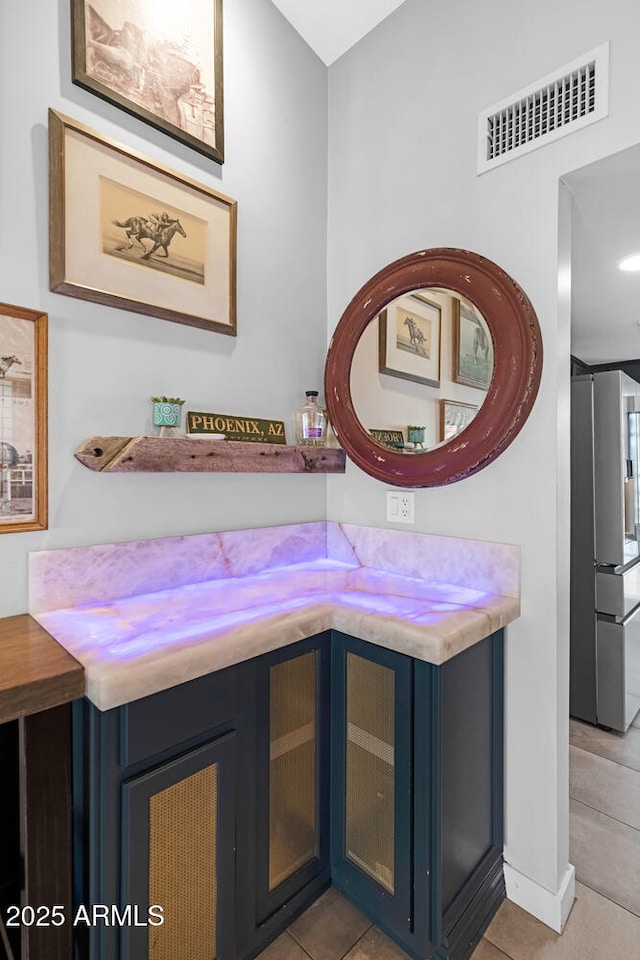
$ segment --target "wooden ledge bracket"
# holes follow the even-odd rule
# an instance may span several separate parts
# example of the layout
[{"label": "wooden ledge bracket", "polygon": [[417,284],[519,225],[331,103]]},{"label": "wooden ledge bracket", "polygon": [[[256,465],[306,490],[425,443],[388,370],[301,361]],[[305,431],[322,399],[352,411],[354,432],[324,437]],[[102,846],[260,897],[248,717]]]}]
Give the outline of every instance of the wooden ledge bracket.
[{"label": "wooden ledge bracket", "polygon": [[181,437],[138,436],[134,437],[94,437],[87,439],[75,453],[75,457],[87,468],[99,472],[211,472],[256,473],[345,473],[345,452],[341,448],[285,445],[236,441],[222,441]]}]

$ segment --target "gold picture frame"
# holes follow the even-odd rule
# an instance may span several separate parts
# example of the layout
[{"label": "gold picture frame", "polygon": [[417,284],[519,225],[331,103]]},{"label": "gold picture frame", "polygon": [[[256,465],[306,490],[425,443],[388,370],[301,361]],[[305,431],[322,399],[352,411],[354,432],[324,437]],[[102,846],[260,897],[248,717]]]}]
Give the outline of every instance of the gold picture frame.
[{"label": "gold picture frame", "polygon": [[47,529],[48,520],[47,409],[47,340],[48,318],[46,313],[0,302],[0,534]]},{"label": "gold picture frame", "polygon": [[72,46],[72,78],[73,82],[221,164],[224,159],[223,60],[222,0],[192,0],[187,4],[168,3],[152,5],[139,0],[131,0],[125,5],[117,0],[71,0]]},{"label": "gold picture frame", "polygon": [[440,351],[441,307],[417,292],[399,297],[387,306],[379,315],[379,372],[392,376],[434,387],[440,387]]},{"label": "gold picture frame", "polygon": [[237,335],[236,309],[236,201],[105,137],[90,128],[50,109],[49,117],[50,175],[49,259],[51,291],[233,336]]}]

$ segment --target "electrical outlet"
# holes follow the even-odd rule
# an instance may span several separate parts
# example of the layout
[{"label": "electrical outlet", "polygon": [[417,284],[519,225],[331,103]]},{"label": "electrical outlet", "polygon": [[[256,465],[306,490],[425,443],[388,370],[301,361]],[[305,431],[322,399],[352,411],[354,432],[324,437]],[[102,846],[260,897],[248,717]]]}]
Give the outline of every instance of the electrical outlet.
[{"label": "electrical outlet", "polygon": [[414,511],[414,492],[407,492],[387,491],[386,520],[397,523],[414,524],[415,520]]}]

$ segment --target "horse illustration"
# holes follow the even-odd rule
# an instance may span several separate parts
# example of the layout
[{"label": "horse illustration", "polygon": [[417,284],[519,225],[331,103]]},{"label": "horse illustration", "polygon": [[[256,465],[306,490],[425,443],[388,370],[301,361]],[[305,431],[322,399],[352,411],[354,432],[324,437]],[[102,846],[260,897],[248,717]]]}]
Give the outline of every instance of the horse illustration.
[{"label": "horse illustration", "polygon": [[[113,219],[113,224],[126,230],[126,235],[130,242],[128,246],[118,246],[117,250],[127,250],[132,248],[135,239],[144,251],[141,259],[148,259],[160,248],[164,249],[164,257],[169,257],[168,248],[175,233],[179,233],[185,239],[187,235],[178,219],[167,219],[166,223],[162,220],[155,222],[148,218],[140,216],[133,216],[122,222]],[[153,242],[148,251],[142,239],[149,239]]]},{"label": "horse illustration", "polygon": [[144,254],[142,259],[148,259],[160,248],[164,249],[164,256],[168,258],[168,247],[172,239],[176,232],[185,239],[187,235],[177,218],[166,225],[161,225],[157,228],[153,247]]},{"label": "horse illustration", "polygon": [[417,353],[421,352],[420,349],[426,338],[416,323],[409,317],[404,318],[404,324],[407,325],[410,339],[410,345],[415,349]]},{"label": "horse illustration", "polygon": [[0,357],[0,377],[3,379],[8,371],[13,364],[21,364],[21,362],[17,356],[13,355],[9,355]]},{"label": "horse illustration", "polygon": [[474,356],[474,363],[478,364],[479,354],[481,354],[483,359],[487,362],[489,353],[489,343],[488,338],[483,328],[479,325],[477,325],[474,332],[473,350]]}]

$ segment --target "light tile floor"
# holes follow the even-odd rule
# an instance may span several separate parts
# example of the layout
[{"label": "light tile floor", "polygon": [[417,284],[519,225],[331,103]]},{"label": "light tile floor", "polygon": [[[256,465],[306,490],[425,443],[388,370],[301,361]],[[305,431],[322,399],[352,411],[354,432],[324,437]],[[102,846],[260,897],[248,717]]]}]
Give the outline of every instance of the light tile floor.
[{"label": "light tile floor", "polygon": [[[562,937],[510,902],[504,901],[470,960],[640,960],[640,718],[625,734],[609,733],[571,719],[570,736],[570,860],[576,867],[576,898]],[[408,960],[405,954],[351,905],[331,888],[261,954],[259,960],[396,960]]]}]

